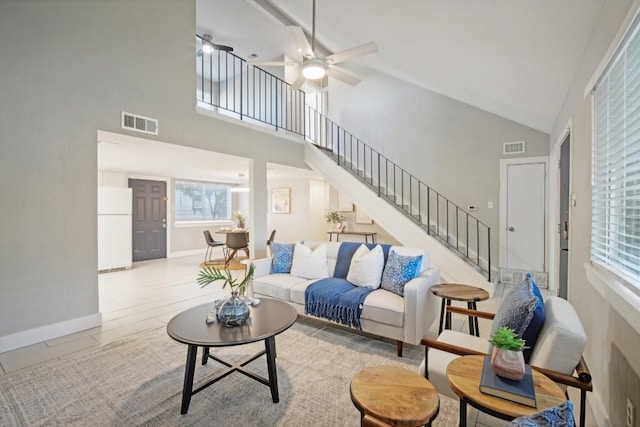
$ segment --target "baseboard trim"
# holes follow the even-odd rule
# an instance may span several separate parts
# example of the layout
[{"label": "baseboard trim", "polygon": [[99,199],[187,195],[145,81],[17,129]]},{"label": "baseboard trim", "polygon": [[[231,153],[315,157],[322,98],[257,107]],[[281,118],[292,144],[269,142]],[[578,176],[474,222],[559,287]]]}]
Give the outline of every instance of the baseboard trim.
[{"label": "baseboard trim", "polygon": [[594,416],[595,420],[597,426],[604,427],[611,427],[611,423],[607,412],[605,408],[601,398],[597,391],[595,385],[591,393],[587,393],[587,398]]},{"label": "baseboard trim", "polygon": [[23,347],[77,332],[100,326],[102,322],[102,317],[100,312],[93,314],[60,322],[7,335],[0,337],[0,353]]}]

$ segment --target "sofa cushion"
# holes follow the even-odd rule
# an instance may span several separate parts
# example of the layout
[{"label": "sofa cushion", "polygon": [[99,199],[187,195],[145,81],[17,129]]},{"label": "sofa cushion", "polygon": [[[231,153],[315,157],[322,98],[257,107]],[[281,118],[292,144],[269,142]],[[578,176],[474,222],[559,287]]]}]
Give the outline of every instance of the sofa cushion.
[{"label": "sofa cushion", "polygon": [[[360,243],[348,242],[342,242],[339,249],[335,267],[333,277],[346,279],[353,255],[361,245]],[[385,262],[386,263],[389,250],[391,246],[384,244],[380,245],[383,251]],[[373,249],[377,244],[364,244],[369,249]]]},{"label": "sofa cushion", "polygon": [[533,313],[533,317],[523,333],[522,338],[526,343],[527,348],[524,349],[523,354],[526,363],[529,363],[532,351],[536,344],[539,335],[545,320],[545,311],[544,300],[538,287],[535,282],[531,279],[530,275],[527,275],[531,285],[533,293],[537,299],[537,303]]},{"label": "sofa cushion", "polygon": [[391,250],[382,277],[381,287],[402,296],[404,293],[404,285],[419,274],[422,261],[422,255],[416,256],[400,256],[395,250]]},{"label": "sofa cushion", "polygon": [[297,284],[309,282],[309,280],[287,274],[269,274],[271,275],[262,276],[253,280],[253,288],[254,292],[280,299],[287,301],[290,300],[291,291],[289,290]]},{"label": "sofa cushion", "polygon": [[369,250],[366,245],[362,244],[353,255],[346,279],[351,283],[357,286],[367,287],[375,289],[379,287],[384,266],[384,255],[381,247],[377,244],[373,249]]},{"label": "sofa cushion", "polygon": [[296,243],[294,250],[290,274],[294,276],[302,277],[308,279],[316,279],[328,277],[327,250],[327,245],[321,245],[312,250],[311,248],[303,244]]},{"label": "sofa cushion", "polygon": [[521,338],[524,332],[533,318],[535,308],[537,307],[538,301],[537,297],[533,294],[533,288],[527,280],[513,287],[503,298],[500,306],[494,317],[491,332],[491,337],[499,327],[505,326],[511,328]]},{"label": "sofa cushion", "polygon": [[398,327],[402,327],[404,322],[404,298],[389,291],[381,289],[377,289],[368,295],[364,302],[361,315],[361,319],[366,319]]},{"label": "sofa cushion", "polygon": [[310,279],[294,284],[290,289],[290,301],[304,306],[306,302],[305,299],[305,295],[306,289],[310,284],[315,283],[319,279]]},{"label": "sofa cushion", "polygon": [[271,242],[271,247],[272,259],[271,272],[272,274],[281,273],[290,273],[293,257],[293,253],[295,244],[283,244],[275,242]]}]

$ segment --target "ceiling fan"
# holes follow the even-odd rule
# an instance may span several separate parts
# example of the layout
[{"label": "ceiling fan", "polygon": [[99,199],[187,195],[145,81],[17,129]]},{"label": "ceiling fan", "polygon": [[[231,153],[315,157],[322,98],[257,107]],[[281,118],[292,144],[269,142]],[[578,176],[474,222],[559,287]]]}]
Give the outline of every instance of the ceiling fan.
[{"label": "ceiling fan", "polygon": [[196,56],[201,57],[204,53],[209,54],[213,52],[213,50],[219,50],[227,52],[233,52],[233,48],[229,46],[222,45],[216,44],[212,42],[212,34],[203,34],[202,39],[202,47],[197,51]]},{"label": "ceiling fan", "polygon": [[262,66],[298,66],[302,68],[301,73],[289,89],[294,91],[300,88],[306,79],[313,80],[322,78],[327,75],[352,86],[358,84],[361,80],[343,68],[336,66],[336,64],[358,57],[378,52],[377,45],[373,42],[367,43],[324,57],[315,50],[316,16],[316,0],[313,0],[312,29],[311,45],[309,42],[302,28],[298,26],[286,26],[297,45],[298,51],[302,53],[302,62],[286,61],[248,61],[251,65]]}]

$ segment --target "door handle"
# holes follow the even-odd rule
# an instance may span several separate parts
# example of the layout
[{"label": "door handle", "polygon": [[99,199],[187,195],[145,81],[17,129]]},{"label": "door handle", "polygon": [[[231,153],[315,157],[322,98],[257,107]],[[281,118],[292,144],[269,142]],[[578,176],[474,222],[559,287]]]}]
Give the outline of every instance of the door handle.
[{"label": "door handle", "polygon": [[512,226],[508,228],[508,231],[513,232],[515,231],[515,228]]}]

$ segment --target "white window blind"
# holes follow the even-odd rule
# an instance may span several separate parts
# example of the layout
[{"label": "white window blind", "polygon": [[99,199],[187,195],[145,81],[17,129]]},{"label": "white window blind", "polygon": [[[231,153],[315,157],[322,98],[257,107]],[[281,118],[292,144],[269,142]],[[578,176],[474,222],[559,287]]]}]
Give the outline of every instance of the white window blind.
[{"label": "white window blind", "polygon": [[638,19],[635,19],[627,36],[601,78],[594,92],[594,117],[592,187],[592,220],[591,257],[592,261],[615,273],[636,287],[640,287],[640,40]]},{"label": "white window blind", "polygon": [[189,181],[176,181],[175,186],[175,218],[176,222],[231,220],[231,202],[230,185],[224,184]]}]

